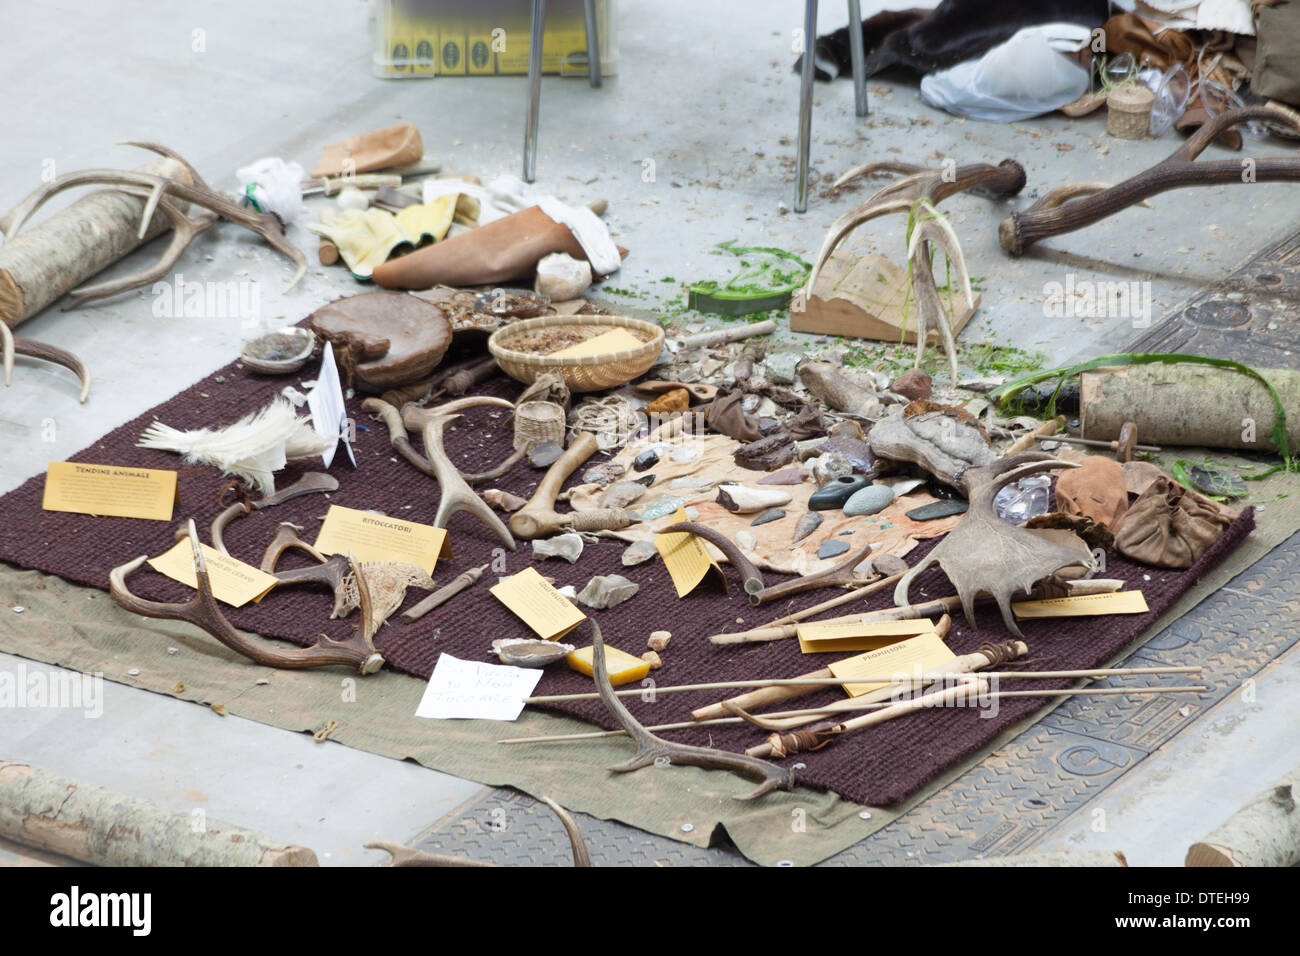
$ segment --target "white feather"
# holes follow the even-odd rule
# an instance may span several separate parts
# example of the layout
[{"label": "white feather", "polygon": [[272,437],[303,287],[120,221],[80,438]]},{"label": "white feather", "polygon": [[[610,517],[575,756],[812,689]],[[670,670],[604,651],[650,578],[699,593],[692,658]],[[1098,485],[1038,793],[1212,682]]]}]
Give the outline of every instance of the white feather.
[{"label": "white feather", "polygon": [[331,441],[316,434],[305,419],[299,419],[292,404],[282,397],[277,397],[272,403],[231,425],[220,428],[182,431],[156,421],[145,431],[137,445],[141,447],[171,451],[181,454],[187,463],[212,465],[253,485],[266,495],[274,493],[274,472],[283,468],[288,459],[310,457],[323,453]]}]

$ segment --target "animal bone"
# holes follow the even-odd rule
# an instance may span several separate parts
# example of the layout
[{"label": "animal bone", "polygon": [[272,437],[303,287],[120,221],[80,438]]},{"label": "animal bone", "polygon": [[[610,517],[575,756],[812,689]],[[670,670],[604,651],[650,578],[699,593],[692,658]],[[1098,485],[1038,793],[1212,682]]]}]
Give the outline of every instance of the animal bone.
[{"label": "animal bone", "polygon": [[404,623],[412,623],[427,613],[449,600],[457,594],[475,584],[489,565],[485,565],[467,570],[402,614],[401,618]]},{"label": "animal bone", "polygon": [[1243,176],[1243,164],[1239,159],[1195,162],[1200,153],[1222,132],[1244,122],[1263,119],[1283,123],[1300,132],[1300,123],[1292,115],[1267,107],[1252,107],[1225,111],[1213,117],[1164,160],[1123,182],[1100,191],[1079,188],[1078,184],[1053,190],[1024,211],[1013,213],[998,226],[1001,247],[1013,256],[1020,256],[1032,245],[1042,239],[1083,228],[1166,190],[1191,186],[1243,182],[1300,181],[1300,160],[1289,158],[1256,158],[1250,164],[1253,175],[1248,179]]},{"label": "animal bone", "polygon": [[212,591],[194,520],[189,519],[186,531],[193,548],[197,592],[190,602],[170,604],[146,600],[136,596],[127,588],[126,578],[146,561],[149,556],[143,555],[110,571],[110,595],[117,604],[130,612],[156,619],[185,621],[198,627],[232,650],[262,665],[290,669],[300,669],[345,664],[356,666],[362,674],[373,674],[383,666],[384,658],[374,648],[370,593],[363,573],[355,560],[350,560],[353,574],[357,577],[359,600],[363,612],[356,633],[346,640],[338,641],[324,634],[318,635],[316,643],[306,648],[279,649],[250,640],[229,624],[222,614]]},{"label": "animal bone", "polygon": [[513,407],[509,401],[483,396],[475,396],[455,400],[431,409],[423,409],[409,404],[402,410],[403,425],[408,428],[422,427],[425,449],[429,465],[440,487],[440,498],[433,526],[444,528],[452,515],[462,511],[470,513],[493,531],[509,550],[514,551],[517,546],[510,532],[488,505],[478,497],[448,458],[443,443],[443,428],[464,409],[479,406]]},{"label": "animal bone", "polygon": [[871,451],[881,458],[918,464],[947,484],[957,487],[968,467],[989,465],[996,459],[977,421],[960,409],[950,409],[925,402],[916,402],[908,405],[901,415],[890,416],[874,424],[868,439]]},{"label": "animal bone", "polygon": [[755,790],[735,799],[752,800],[777,788],[794,790],[794,770],[777,767],[762,760],[738,754],[666,741],[650,733],[631,714],[614,691],[608,677],[603,642],[599,625],[592,621],[593,662],[594,678],[600,698],[612,716],[637,745],[637,752],[629,761],[608,768],[615,773],[629,772],[665,761],[670,765],[676,764],[726,770],[761,782]]},{"label": "animal bone", "polygon": [[1065,567],[1081,565],[1095,571],[1094,558],[997,518],[992,502],[999,488],[1028,475],[1076,465],[1040,452],[1028,452],[965,471],[958,485],[969,501],[969,510],[957,525],[923,561],[912,568],[899,580],[894,593],[895,605],[909,604],[908,589],[917,575],[936,563],[942,568],[957,591],[968,625],[975,627],[974,601],[981,594],[989,594],[996,600],[1007,628],[1018,637],[1023,637],[1010,607],[1012,594],[1031,591],[1035,584]]},{"label": "animal bone", "polygon": [[865,418],[875,419],[884,414],[884,406],[874,393],[852,382],[831,362],[802,362],[799,371],[800,379],[817,398],[832,409]]},{"label": "animal bone", "polygon": [[0,318],[0,353],[3,363],[3,379],[6,387],[11,386],[14,355],[21,355],[42,360],[63,366],[76,373],[81,385],[79,400],[82,404],[86,401],[90,385],[90,376],[85,366],[75,355],[62,349],[30,339],[15,337],[5,322]]},{"label": "animal bone", "polygon": [[[879,189],[862,204],[836,220],[825,239],[814,263],[803,291],[805,297],[811,297],[821,269],[841,242],[854,230],[865,222],[886,214],[901,213],[918,222],[909,239],[909,258],[912,264],[912,281],[918,307],[916,365],[920,363],[930,329],[937,328],[943,340],[955,385],[957,378],[956,354],[930,267],[929,245],[941,245],[958,270],[959,277],[967,275],[964,260],[955,236],[934,210],[939,202],[956,193],[969,190],[1000,197],[1016,195],[1026,183],[1025,171],[1017,161],[1006,159],[996,166],[975,164],[943,170],[893,162],[868,164],[853,168],[836,182],[839,186],[857,176],[881,171],[906,172],[905,176]],[[917,216],[917,210],[928,210],[935,218]],[[969,294],[969,282],[963,282],[963,289]]]},{"label": "animal bone", "polygon": [[[338,489],[338,480],[325,473],[310,472],[303,475],[298,481],[263,498],[252,502],[237,502],[229,506],[214,519],[210,528],[213,546],[223,554],[229,554],[224,544],[223,536],[224,530],[231,520],[248,514],[254,510],[260,510],[274,506],[304,494],[333,492]],[[263,570],[272,570],[264,566]]]},{"label": "animal bone", "polygon": [[739,484],[730,483],[719,486],[716,502],[731,512],[744,514],[758,512],[789,503],[792,499],[790,494],[775,488],[753,488]]},{"label": "animal bone", "polygon": [[[307,271],[306,256],[285,238],[282,221],[273,213],[261,213],[238,205],[208,186],[189,163],[167,147],[148,142],[130,142],[123,144],[138,146],[183,163],[193,180],[191,184],[146,172],[105,169],[90,169],[67,174],[41,186],[0,219],[0,230],[8,241],[42,205],[55,195],[67,189],[88,185],[109,185],[130,193],[147,195],[138,234],[143,237],[159,205],[172,198],[207,209],[220,217],[257,233],[274,248],[295,263],[296,272],[284,291],[292,289]],[[77,304],[144,285],[167,273],[179,258],[185,247],[174,238],[160,261],[151,268],[114,281],[73,291]],[[185,230],[186,243],[207,227],[208,223]],[[163,205],[164,212],[174,213]]]},{"label": "animal bone", "polygon": [[750,594],[750,604],[757,606],[767,602],[811,590],[837,586],[854,587],[871,582],[871,577],[858,577],[853,570],[867,558],[872,546],[869,542],[841,563],[820,573],[795,578]]},{"label": "animal bone", "polygon": [[561,487],[571,474],[597,450],[598,440],[592,432],[582,432],[576,437],[564,454],[551,465],[526,506],[511,516],[509,523],[510,530],[520,539],[531,540],[564,530],[585,531],[618,530],[628,526],[633,518],[621,508],[584,510],[561,514],[553,509]]}]

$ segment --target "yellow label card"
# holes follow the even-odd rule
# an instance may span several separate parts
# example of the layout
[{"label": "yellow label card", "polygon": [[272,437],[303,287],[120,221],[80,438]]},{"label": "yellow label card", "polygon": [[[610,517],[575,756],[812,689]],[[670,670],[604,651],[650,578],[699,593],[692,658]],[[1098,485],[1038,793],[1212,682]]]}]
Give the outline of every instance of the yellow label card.
[{"label": "yellow label card", "polygon": [[[711,570],[716,571],[723,582],[724,592],[727,586],[726,577],[709,553],[703,540],[688,532],[659,533],[655,539],[655,545],[669,572],[679,598],[685,597],[698,585]],[[674,514],[674,522],[684,522],[688,520],[683,506]]]},{"label": "yellow label card", "polygon": [[50,462],[48,468],[42,506],[44,510],[170,521],[177,496],[177,471],[65,462]]},{"label": "yellow label card", "polygon": [[1149,608],[1141,591],[1121,591],[1014,603],[1012,608],[1016,618],[1049,618],[1117,614],[1134,614],[1147,612]]},{"label": "yellow label card", "polygon": [[801,624],[796,629],[802,653],[812,653],[870,650],[894,643],[900,638],[907,637],[934,631],[934,624],[928,619],[866,623],[859,621],[843,621]]},{"label": "yellow label card", "polygon": [[490,592],[544,640],[555,640],[571,631],[586,618],[578,608],[548,583],[535,568],[529,567],[490,588]]},{"label": "yellow label card", "polygon": [[643,347],[644,342],[625,328],[617,327],[612,330],[593,337],[577,344],[548,354],[548,357],[558,357],[563,358],[588,356]]},{"label": "yellow label card", "polygon": [[438,557],[452,557],[446,531],[439,528],[331,504],[314,545],[322,554],[352,554],[360,561],[378,561],[416,564],[432,576]]},{"label": "yellow label card", "polygon": [[[212,591],[217,599],[233,607],[239,607],[251,601],[258,601],[278,582],[274,576],[205,545],[201,545]],[[189,538],[185,537],[165,553],[148,561],[149,565],[159,572],[192,588],[197,588],[197,578],[194,568],[193,549]]]},{"label": "yellow label card", "polygon": [[[956,656],[936,633],[930,632],[833,663],[828,668],[836,678],[850,678],[858,676],[913,676],[931,671],[942,671]],[[847,684],[842,686],[850,697],[857,697],[886,686],[889,682]]]}]

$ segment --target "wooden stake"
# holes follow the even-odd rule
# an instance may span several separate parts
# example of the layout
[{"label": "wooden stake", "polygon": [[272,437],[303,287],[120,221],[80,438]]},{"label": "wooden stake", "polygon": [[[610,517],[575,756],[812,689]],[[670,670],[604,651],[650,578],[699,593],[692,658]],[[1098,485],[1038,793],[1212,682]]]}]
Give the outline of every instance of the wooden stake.
[{"label": "wooden stake", "polygon": [[[890,621],[911,620],[950,613],[961,606],[960,598],[955,595],[927,602],[878,610],[831,620],[853,620],[869,623]],[[789,624],[777,627],[766,627],[744,632],[718,634],[708,637],[709,641],[716,645],[727,645],[766,642],[797,637],[797,624]]]}]

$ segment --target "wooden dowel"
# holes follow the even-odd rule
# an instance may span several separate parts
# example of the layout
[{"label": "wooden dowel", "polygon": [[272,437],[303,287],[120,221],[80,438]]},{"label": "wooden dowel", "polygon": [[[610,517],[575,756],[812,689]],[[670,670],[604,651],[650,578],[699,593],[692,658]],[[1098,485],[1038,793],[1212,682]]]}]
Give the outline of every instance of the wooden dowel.
[{"label": "wooden dowel", "polygon": [[[1136,695],[1159,693],[1200,693],[1211,689],[1203,685],[1127,688],[1071,688],[1055,690],[1017,691],[1001,691],[981,695],[984,700],[1008,697],[1041,696],[1076,696],[1129,694]],[[813,708],[771,713],[760,715],[768,719],[782,719],[802,717],[832,716],[847,710],[873,710],[893,706],[893,702],[866,702],[861,698],[842,700],[823,708]],[[621,736],[627,736],[623,730],[585,732],[572,734],[500,739],[497,744],[516,744],[570,742]],[[652,732],[745,723],[742,717],[725,717],[699,721],[685,721],[645,727]],[[973,676],[994,676],[976,673],[947,675],[952,678],[967,679]]]},{"label": "wooden dowel", "polygon": [[[846,619],[869,623],[919,619],[952,612],[960,607],[960,598],[955,595],[927,602],[867,612],[857,615],[848,615]],[[766,627],[744,632],[718,634],[710,636],[707,640],[716,645],[726,645],[767,642],[797,637],[797,624],[789,624],[777,627]]]},{"label": "wooden dowel", "polygon": [[[930,671],[911,675],[861,676],[851,678],[839,677],[802,677],[728,681],[615,690],[616,696],[636,696],[648,693],[657,694],[705,690],[784,686],[802,686],[821,687],[843,684],[925,682],[969,677],[971,672]],[[1082,679],[1155,674],[1191,674],[1203,672],[1203,667],[1198,665],[1162,667],[1085,669],[1050,671],[980,671],[980,676],[1002,679]],[[599,699],[599,695],[593,692],[561,695],[541,695],[522,698],[525,704],[550,703]]]}]

